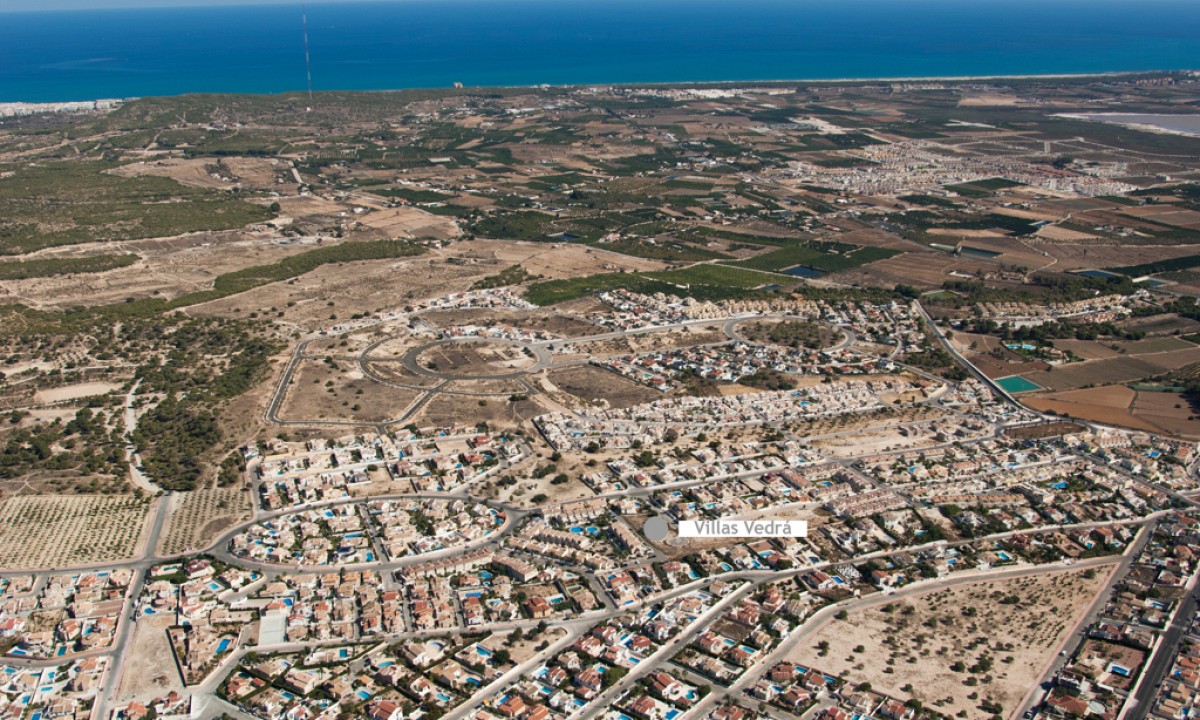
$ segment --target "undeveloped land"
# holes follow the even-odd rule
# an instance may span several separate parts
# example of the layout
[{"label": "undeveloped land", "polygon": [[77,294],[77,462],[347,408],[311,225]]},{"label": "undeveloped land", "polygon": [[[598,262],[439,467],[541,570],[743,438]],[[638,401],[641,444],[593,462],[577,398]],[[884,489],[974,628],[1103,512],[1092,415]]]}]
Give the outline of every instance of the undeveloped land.
[{"label": "undeveloped land", "polygon": [[131,495],[92,495],[68,496],[28,495],[9,498],[0,503],[0,567],[7,569],[44,568],[83,565],[127,559],[133,556],[144,531],[149,502]]},{"label": "undeveloped land", "polygon": [[549,387],[582,401],[586,406],[600,404],[610,408],[623,408],[663,398],[661,393],[622,377],[614,373],[592,366],[580,366],[550,371],[540,383],[544,388],[548,382]]},{"label": "undeveloped land", "polygon": [[136,623],[132,646],[122,673],[118,697],[123,701],[137,699],[145,701],[162,696],[172,690],[183,693],[185,689],[176,667],[166,631],[174,622],[174,614],[145,616]]},{"label": "undeveloped land", "polygon": [[534,395],[529,399],[513,401],[503,397],[482,398],[473,396],[438,393],[409,422],[420,427],[463,427],[485,422],[494,429],[518,427],[534,417],[548,411],[534,400]]},{"label": "undeveloped land", "polygon": [[420,391],[383,384],[363,375],[356,364],[346,361],[336,361],[331,365],[321,361],[303,360],[296,370],[279,413],[281,421],[319,422],[328,420],[376,423],[397,419],[420,395]]},{"label": "undeveloped land", "polygon": [[314,245],[277,243],[267,234],[233,231],[218,233],[200,233],[182,237],[121,243],[107,243],[55,249],[36,254],[32,258],[75,257],[102,252],[120,254],[132,252],[143,258],[130,266],[102,272],[4,281],[7,302],[18,302],[43,309],[58,309],[79,305],[98,305],[119,303],[128,298],[160,297],[170,298],[197,290],[209,289],[218,275],[251,266],[274,263],[284,258],[313,249]]},{"label": "undeveloped land", "polygon": [[[1000,703],[1009,715],[1020,711],[1019,702],[1040,677],[1044,667],[1077,620],[1104,586],[1108,570],[1093,572],[1070,570],[1061,572],[973,583],[911,596],[852,613],[844,620],[834,620],[797,647],[789,658],[805,667],[815,667],[830,675],[847,677],[853,683],[869,682],[874,689],[902,699],[913,697],[949,716],[961,711],[977,717],[981,698]],[[965,664],[962,673],[950,669],[957,661]],[[824,641],[830,646],[824,657],[818,647]],[[965,684],[973,676],[976,685]]]},{"label": "undeveloped land", "polygon": [[531,366],[536,362],[531,353],[524,353],[521,348],[509,344],[472,341],[468,342],[443,344],[430,348],[419,355],[418,362],[423,366],[441,373],[453,375],[477,375],[481,376],[505,374]]}]

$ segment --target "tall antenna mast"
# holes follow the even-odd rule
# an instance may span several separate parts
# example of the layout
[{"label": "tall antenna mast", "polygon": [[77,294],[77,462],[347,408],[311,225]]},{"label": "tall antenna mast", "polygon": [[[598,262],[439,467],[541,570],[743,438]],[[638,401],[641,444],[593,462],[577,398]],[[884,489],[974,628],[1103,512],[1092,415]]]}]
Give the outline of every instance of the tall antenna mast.
[{"label": "tall antenna mast", "polygon": [[309,104],[307,111],[311,112],[313,104],[313,97],[311,67],[307,26],[306,9],[302,4],[302,21],[307,84]]}]

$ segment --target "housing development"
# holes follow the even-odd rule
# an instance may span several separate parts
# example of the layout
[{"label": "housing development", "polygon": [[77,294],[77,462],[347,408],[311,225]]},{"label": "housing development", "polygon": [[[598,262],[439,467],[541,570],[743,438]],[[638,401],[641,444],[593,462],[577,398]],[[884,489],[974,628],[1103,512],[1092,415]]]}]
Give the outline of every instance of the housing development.
[{"label": "housing development", "polygon": [[16,108],[0,125],[0,373],[0,720],[223,718],[270,720],[897,720],[1022,717],[1185,720],[1200,712],[1200,253],[1200,139],[1154,127],[1154,118],[1194,107],[1200,79],[1188,72],[1059,79],[420,91],[303,96],[197,96]]}]

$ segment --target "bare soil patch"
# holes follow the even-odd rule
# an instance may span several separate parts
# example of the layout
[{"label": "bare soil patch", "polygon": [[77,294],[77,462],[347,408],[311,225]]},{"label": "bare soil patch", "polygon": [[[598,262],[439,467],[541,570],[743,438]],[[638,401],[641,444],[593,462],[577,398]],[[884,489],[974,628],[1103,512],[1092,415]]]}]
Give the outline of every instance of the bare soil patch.
[{"label": "bare soil patch", "polygon": [[73,400],[100,395],[105,395],[117,389],[118,385],[114,383],[98,382],[89,382],[41,390],[37,391],[34,396],[34,403],[50,403]]},{"label": "bare soil patch", "polygon": [[442,374],[455,375],[486,375],[501,374],[523,369],[534,365],[537,359],[516,346],[502,343],[472,342],[440,344],[423,352],[416,359],[421,366]]},{"label": "bare soil patch", "polygon": [[290,421],[312,421],[331,420],[376,423],[395,419],[420,396],[420,391],[383,384],[363,374],[351,361],[335,361],[333,365],[318,360],[302,360],[293,376],[279,413],[280,419]]},{"label": "bare soil patch", "polygon": [[[814,667],[832,676],[844,675],[853,683],[869,682],[872,688],[902,699],[914,697],[950,716],[962,711],[977,717],[980,700],[987,698],[999,703],[1010,716],[1020,712],[1018,704],[1081,615],[1104,585],[1108,571],[1101,569],[1090,580],[1079,570],[998,580],[984,580],[890,601],[880,598],[875,606],[851,613],[846,620],[834,620],[795,649],[789,658],[805,667]],[[959,673],[950,668],[958,661],[966,667]],[[827,642],[829,650],[823,657],[818,645]],[[974,687],[965,683],[974,676]],[[977,692],[977,700],[967,697]]]},{"label": "bare soil patch", "polygon": [[518,427],[540,414],[548,411],[536,401],[536,394],[524,400],[512,401],[503,397],[482,398],[444,393],[440,393],[429,401],[415,417],[409,421],[420,427],[459,427],[485,422],[493,429]]},{"label": "bare soil patch", "polygon": [[601,405],[611,408],[622,408],[640,404],[662,398],[662,394],[657,391],[635,383],[614,373],[592,366],[580,366],[550,371],[545,375],[553,387],[588,406]]},{"label": "bare soil patch", "polygon": [[185,688],[177,670],[166,631],[172,624],[174,615],[143,616],[136,624],[132,642],[125,665],[121,670],[121,682],[118,695],[121,702],[136,700],[144,701],[162,696],[173,690],[184,694]]},{"label": "bare soil patch", "polygon": [[1172,435],[1191,437],[1200,436],[1200,420],[1196,419],[1198,415],[1197,411],[1185,396],[1179,393],[1138,392],[1132,406],[1134,415],[1158,427],[1162,432]]}]

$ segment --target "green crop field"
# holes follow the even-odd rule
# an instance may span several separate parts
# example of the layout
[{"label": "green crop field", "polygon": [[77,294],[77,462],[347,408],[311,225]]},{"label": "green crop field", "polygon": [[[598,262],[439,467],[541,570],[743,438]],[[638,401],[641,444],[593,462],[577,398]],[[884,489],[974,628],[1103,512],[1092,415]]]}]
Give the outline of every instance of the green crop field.
[{"label": "green crop field", "polygon": [[798,265],[802,265],[829,272],[836,272],[849,269],[894,256],[897,251],[873,247],[861,247],[838,253],[824,251],[807,245],[783,248],[734,263],[740,267],[773,272],[781,272],[786,269]]}]

